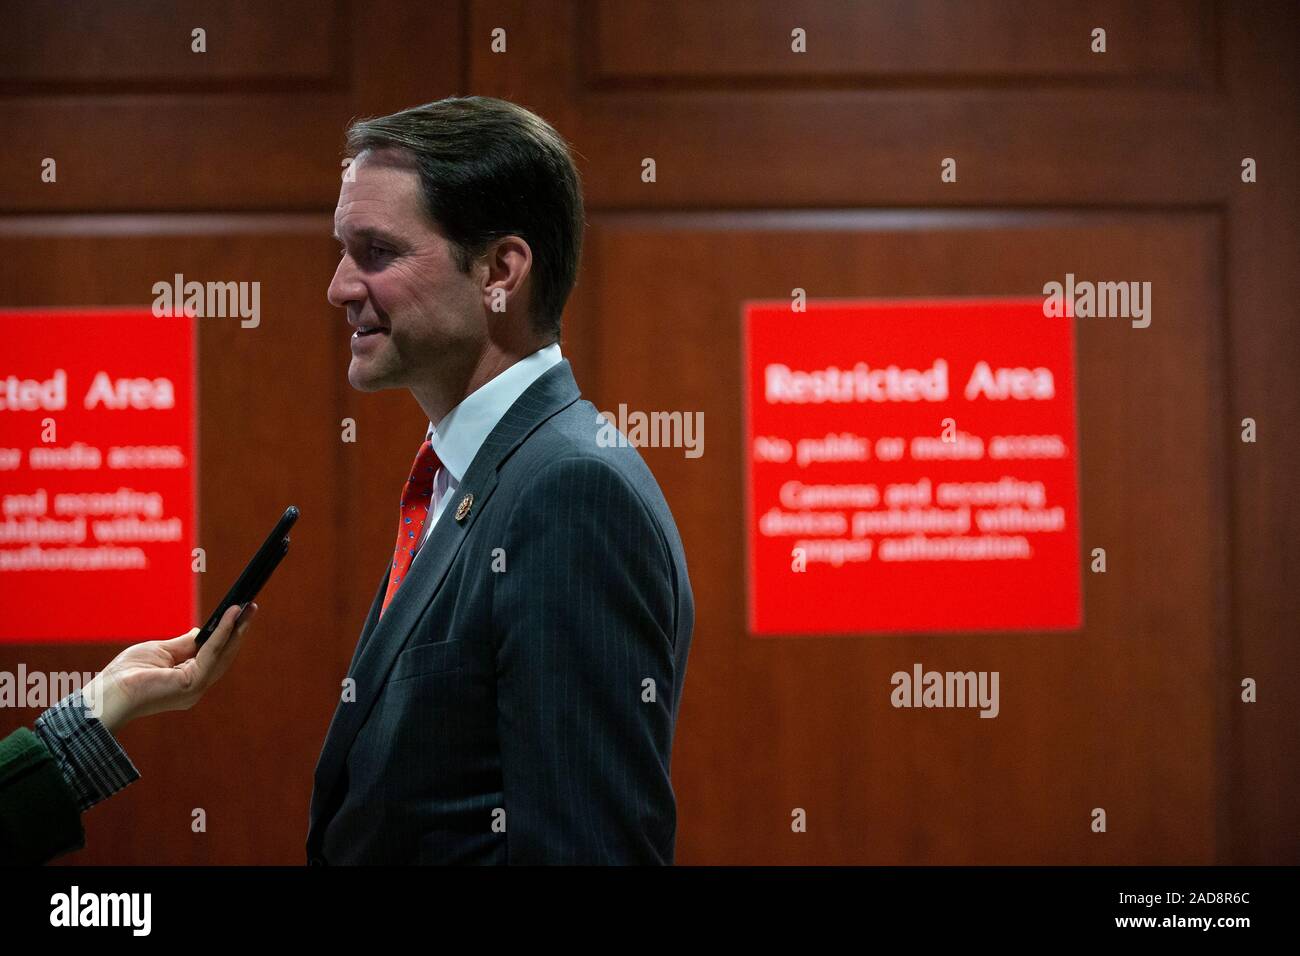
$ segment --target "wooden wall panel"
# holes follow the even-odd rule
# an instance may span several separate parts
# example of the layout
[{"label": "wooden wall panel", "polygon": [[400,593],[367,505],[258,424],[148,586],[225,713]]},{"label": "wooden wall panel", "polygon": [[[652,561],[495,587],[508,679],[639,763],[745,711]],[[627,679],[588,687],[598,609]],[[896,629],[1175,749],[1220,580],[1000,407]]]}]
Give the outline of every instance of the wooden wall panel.
[{"label": "wooden wall panel", "polygon": [[[1216,656],[1213,593],[1223,568],[1222,541],[1211,516],[1221,508],[1222,401],[1206,371],[1222,360],[1218,222],[1208,214],[1166,214],[864,212],[853,214],[607,214],[594,221],[588,262],[602,277],[596,312],[619,316],[616,333],[601,340],[601,367],[610,371],[593,400],[603,409],[703,410],[705,454],[688,460],[679,449],[643,449],[681,523],[697,599],[697,625],[673,769],[682,789],[682,862],[911,863],[1209,863],[1215,856],[1216,691],[1229,676]],[[795,285],[818,297],[1032,294],[1070,269],[1084,275],[1140,275],[1153,282],[1154,322],[1141,331],[1122,320],[1077,320],[1081,548],[1106,547],[1111,570],[1104,577],[1085,575],[1085,627],[1081,632],[755,639],[746,636],[740,318],[745,298],[784,298]],[[897,711],[888,705],[890,674],[918,662],[938,670],[999,670],[1003,707],[996,721],[975,720],[970,713]],[[1107,807],[1111,829],[1103,842],[1088,831],[1092,806]],[[793,807],[809,813],[809,833],[789,832]],[[860,432],[874,433],[867,412]]]},{"label": "wooden wall panel", "polygon": [[[201,608],[216,602],[276,514],[292,501],[303,509],[291,557],[277,574],[238,666],[196,710],[132,724],[121,739],[144,776],[140,782],[86,816],[89,847],[64,863],[302,863],[312,771],[390,542],[364,549],[357,542],[399,483],[360,485],[358,459],[375,460],[384,429],[363,430],[355,446],[340,442],[341,420],[355,405],[346,377],[349,349],[345,319],[324,298],[338,252],[330,235],[346,122],[459,92],[462,5],[381,0],[360,4],[140,6],[87,3],[67,18],[26,4],[8,14],[22,24],[11,41],[25,47],[0,78],[0,118],[16,135],[0,162],[0,306],[148,304],[151,283],[177,272],[206,279],[261,281],[264,318],[259,329],[199,320],[200,442],[199,531],[211,560],[199,594]],[[127,40],[147,48],[194,16],[209,25],[209,70],[196,70],[166,55],[144,63]],[[95,645],[57,648],[6,647],[2,663],[62,670],[99,668],[118,648]],[[72,28],[98,23],[100,55],[69,62],[94,38]],[[34,712],[0,712],[0,733],[33,719]],[[190,833],[189,810],[208,810],[208,834]],[[40,182],[41,160],[58,161],[58,183]],[[387,462],[404,474],[411,456],[404,449]],[[416,407],[409,397],[392,395],[394,413]],[[296,21],[298,37],[281,42]],[[243,41],[222,44],[223,31]]]},{"label": "wooden wall panel", "polygon": [[[1300,190],[1290,172],[1300,139],[1297,9],[1291,3],[1188,3],[1120,10],[1100,3],[1034,5],[1031,18],[1020,4],[962,5],[985,11],[974,36],[1001,22],[1052,45],[1072,19],[1118,15],[1127,27],[1109,27],[1109,41],[1146,35],[1156,46],[1124,64],[1112,58],[1052,67],[1023,45],[1013,54],[1033,75],[1019,77],[1005,47],[996,47],[976,77],[930,55],[961,42],[946,33],[953,9],[943,2],[861,5],[859,18],[881,17],[880,33],[908,49],[879,70],[853,62],[853,43],[836,36],[799,68],[759,49],[764,37],[787,34],[792,20],[824,15],[821,5],[749,6],[735,19],[705,17],[684,5],[634,6],[626,21],[605,4],[547,6],[517,2],[472,5],[471,38],[500,23],[512,32],[516,54],[503,58],[474,43],[469,52],[474,88],[518,98],[558,118],[582,157],[590,208],[608,215],[645,216],[659,230],[697,210],[702,230],[736,215],[775,217],[802,242],[796,223],[868,209],[906,219],[914,206],[995,217],[1045,208],[1138,217],[1172,212],[1199,218],[1198,265],[1221,314],[1200,351],[1152,355],[1163,375],[1180,361],[1179,380],[1207,389],[1212,403],[1190,431],[1149,435],[1153,450],[1166,456],[1185,437],[1196,449],[1182,467],[1203,469],[1208,513],[1223,546],[1205,555],[1196,627],[1213,632],[1191,675],[1203,703],[1196,734],[1211,720],[1212,804],[1195,804],[1193,831],[1180,859],[1293,863],[1300,858],[1300,725],[1295,721],[1298,593],[1287,578],[1297,554],[1297,454],[1284,439],[1247,447],[1240,443],[1241,418],[1260,413],[1279,425],[1300,413],[1300,323],[1295,322],[1300,246]],[[732,729],[788,680],[811,729],[796,745],[829,768],[820,794],[840,808],[853,797],[854,765],[838,741],[857,732],[846,696],[784,666],[758,667],[742,691],[732,689],[741,666],[730,652],[744,645],[736,618],[721,623],[723,651],[699,651],[689,693],[702,693],[691,738],[710,748],[734,743],[749,784],[736,805],[771,796],[794,741]],[[732,322],[736,284],[783,297],[794,284],[772,283],[728,245],[693,245],[697,258],[688,262],[649,240],[618,247],[623,256],[640,256],[614,285],[608,260],[594,266],[597,314],[619,314],[596,332],[603,355],[596,391],[631,385],[647,344],[622,321],[626,309],[651,310],[638,274],[656,275],[678,296],[654,305],[653,329],[690,338],[700,316]],[[709,502],[694,504],[692,482],[672,477],[673,459],[654,452],[693,549],[700,547],[732,594],[741,593],[744,572],[724,544],[739,531],[717,519],[726,485],[707,483]],[[916,769],[890,796],[909,829],[907,860],[939,859],[934,826],[918,824],[906,797],[945,774],[974,773],[982,785],[996,772],[953,759]],[[1127,613],[1168,647],[1179,627],[1160,615],[1187,593],[1147,569],[1149,589],[1125,595]],[[722,350],[709,346],[706,357],[680,356],[673,378],[657,375],[651,408],[702,395]],[[975,286],[1002,267],[966,249],[936,263],[918,292]],[[710,807],[734,789],[704,761],[685,757],[677,779]],[[749,859],[739,844],[703,825],[683,842],[690,859]],[[1081,728],[1100,702],[1069,689],[1042,706],[1068,706],[1061,718]],[[866,859],[868,847],[851,841],[821,854],[791,850],[786,859]],[[1174,834],[1158,826],[1132,846],[1131,860],[1150,859]],[[1119,514],[1141,508],[1144,484],[1109,487]],[[1161,783],[1191,773],[1190,793],[1203,794],[1205,764],[1159,770]],[[1242,705],[1239,684],[1246,675],[1274,688],[1270,700]],[[1103,387],[1138,399],[1154,397],[1114,373],[1104,373]],[[722,441],[740,412],[715,406],[710,435]],[[1241,180],[1242,158],[1254,157],[1275,175],[1250,185]],[[1170,686],[1145,704],[1158,709],[1185,680],[1172,650]],[[946,155],[959,159],[959,182],[940,183],[937,164]],[[1121,451],[1133,469],[1151,452],[1135,443]],[[645,157],[657,160],[657,183],[640,181]],[[1120,416],[1117,404],[1102,402],[1088,414]],[[971,858],[965,845],[950,847],[945,862]],[[879,252],[905,275],[909,264]],[[1205,690],[1206,652],[1215,670]],[[690,246],[689,225],[673,241]],[[789,241],[780,258],[800,258]],[[1101,517],[1088,506],[1085,529]]]},{"label": "wooden wall panel", "polygon": [[[200,615],[209,613],[285,506],[296,503],[302,511],[289,556],[260,601],[262,612],[234,669],[191,711],[142,720],[125,729],[119,738],[143,779],[85,816],[88,846],[65,863],[290,863],[302,861],[312,770],[361,621],[340,613],[348,580],[338,556],[345,553],[346,510],[355,500],[340,481],[342,394],[347,386],[338,341],[346,338],[319,282],[336,254],[327,216],[241,218],[225,233],[216,220],[197,230],[185,217],[156,217],[128,237],[118,234],[113,221],[91,217],[34,223],[29,235],[10,222],[0,235],[0,282],[7,305],[149,305],[152,284],[180,272],[188,278],[261,281],[260,323],[244,329],[237,318],[196,318],[198,383],[197,546],[205,548],[209,568],[197,578]],[[21,659],[29,669],[95,671],[120,649],[111,644],[54,647],[10,645],[2,649],[6,668]],[[37,713],[5,711],[2,731],[33,720]],[[207,811],[207,833],[192,833],[190,815],[195,807]]]},{"label": "wooden wall panel", "polygon": [[[343,25],[342,3],[305,0],[268,4],[250,0],[233,0],[220,4],[158,0],[132,0],[131,16],[124,16],[121,4],[80,0],[49,0],[37,5],[6,0],[0,4],[0,20],[10,26],[0,37],[0,83],[49,92],[80,83],[110,84],[162,93],[184,92],[187,86],[224,81],[250,87],[280,83],[323,86],[338,80]],[[203,30],[202,50],[194,48],[194,30]]]},{"label": "wooden wall panel", "polygon": [[[0,155],[0,212],[66,211],[331,210],[337,200],[343,132],[352,117],[379,114],[460,92],[461,6],[454,3],[419,4],[408,0],[376,0],[344,7],[346,20],[327,34],[329,49],[301,46],[312,77],[281,75],[271,49],[257,39],[265,22],[287,24],[305,21],[304,37],[315,37],[330,21],[338,5],[307,3],[280,9],[279,4],[247,4],[239,16],[219,2],[195,3],[146,21],[169,31],[189,30],[190,15],[230,22],[232,34],[223,45],[214,38],[206,62],[257,63],[256,69],[236,83],[225,71],[188,70],[183,81],[151,79],[131,84],[116,76],[120,66],[96,82],[52,84],[0,80],[0,118],[14,139]],[[54,20],[19,11],[14,19],[33,25],[23,35],[36,33],[42,46],[67,46],[85,42]],[[120,24],[119,33],[131,35],[140,28],[130,7],[98,0],[83,5]],[[58,163],[58,184],[41,182],[42,162],[50,157]]]},{"label": "wooden wall panel", "polygon": [[[1213,4],[1155,0],[1136,5],[1119,0],[1096,0],[1090,3],[1008,3],[1001,0],[877,0],[868,4],[818,0],[794,4],[773,0],[729,0],[702,5],[685,0],[587,0],[582,9],[593,36],[587,82],[624,88],[747,82],[787,86],[841,81],[862,88],[884,83],[968,84],[1057,82],[1203,85],[1212,82]],[[1106,55],[1095,54],[1090,47],[1094,27],[1107,30]],[[792,30],[804,30],[805,54],[792,52]]]},{"label": "wooden wall panel", "polygon": [[[1240,707],[1235,687],[1222,729],[1226,739],[1220,782],[1220,807],[1226,839],[1225,860],[1294,864],[1300,860],[1300,696],[1299,588],[1295,582],[1300,560],[1300,460],[1290,423],[1300,421],[1300,314],[1300,269],[1300,179],[1293,173],[1300,146],[1300,32],[1295,4],[1264,3],[1226,8],[1221,26],[1231,113],[1220,137],[1233,148],[1234,173],[1244,157],[1253,157],[1268,174],[1250,186],[1235,180],[1228,205],[1224,257],[1227,267],[1226,306],[1230,317],[1223,388],[1230,407],[1224,427],[1233,450],[1229,460],[1230,506],[1221,519],[1230,550],[1230,566],[1221,591],[1226,624],[1221,653],[1230,663],[1237,681],[1248,676],[1271,689],[1251,708]],[[1271,433],[1253,445],[1240,445],[1241,422],[1250,416]]]},{"label": "wooden wall panel", "polygon": [[[73,862],[300,862],[310,775],[342,675],[390,545],[387,513],[426,423],[409,395],[352,392],[344,320],[324,299],[336,252],[328,236],[345,122],[460,92],[505,96],[541,112],[575,145],[592,223],[562,342],[586,396],[598,405],[705,411],[705,457],[647,449],[686,541],[699,612],[674,761],[681,862],[1294,863],[1300,860],[1300,727],[1296,686],[1300,461],[1286,427],[1299,416],[1300,186],[1292,172],[1300,141],[1298,9],[1286,0],[1035,3],[966,0],[696,4],[554,0],[292,4],[111,4],[90,0],[72,7],[1,3],[0,117],[12,140],[0,156],[0,305],[138,303],[141,283],[174,272],[263,280],[278,319],[254,335],[202,326],[201,528],[222,555],[263,534],[264,512],[297,495],[303,527],[238,670],[193,713],[129,727],[124,740],[147,779],[88,816],[92,845]],[[1079,635],[1003,634],[754,641],[744,631],[738,303],[804,286],[815,296],[1033,293],[1067,271],[1154,282],[1157,312],[1151,329],[1079,324],[1082,547],[1107,546],[1113,570],[1085,579],[1087,626]],[[879,688],[901,661],[1003,670],[1005,706],[998,721],[902,717]],[[20,649],[30,665],[76,669],[102,664],[109,648]],[[197,16],[217,27],[201,66],[164,45]],[[156,819],[202,804],[222,829],[205,842]],[[1106,837],[1092,838],[1081,808],[1115,807]],[[815,823],[804,836],[789,833],[789,807],[806,806]],[[809,29],[809,54],[788,53],[792,26]],[[1086,52],[1092,25],[1108,29],[1108,53]],[[1259,704],[1238,702],[1242,677],[1260,681]],[[1260,442],[1239,442],[1244,416],[1259,420]],[[354,446],[337,440],[343,416],[359,423]],[[58,184],[40,182],[42,158],[58,159]],[[958,182],[939,181],[942,158],[958,160]],[[1242,158],[1258,160],[1259,182],[1241,182]],[[641,181],[643,158],[656,159],[657,182]],[[507,30],[507,53],[490,48],[496,27]],[[0,732],[35,715],[2,713]]]},{"label": "wooden wall panel", "polygon": [[[1232,187],[1235,159],[1219,132],[1226,121],[1227,101],[1213,90],[1150,81],[1115,87],[1098,57],[1091,78],[1077,77],[1068,83],[920,82],[887,89],[865,81],[835,87],[741,80],[622,86],[585,75],[587,51],[600,48],[600,18],[576,7],[515,1],[472,6],[469,25],[471,84],[477,92],[516,99],[557,122],[585,160],[583,171],[588,200],[594,208],[726,208],[834,206],[1125,204],[1147,205],[1221,202]],[[678,58],[711,48],[726,63],[728,47],[677,29],[669,16],[654,29]],[[943,23],[941,13],[910,5],[911,13],[888,29]],[[1188,36],[1198,53],[1196,84],[1211,83],[1211,54]],[[491,53],[487,37],[498,26],[514,39],[509,55]],[[940,162],[948,156],[958,160],[958,182],[940,182]],[[643,159],[655,159],[658,179],[652,184],[641,180]],[[1191,2],[1183,7],[1196,23],[1203,6]],[[786,36],[786,16],[771,27]],[[683,3],[693,21],[706,15]],[[1167,31],[1171,20],[1151,20]],[[720,17],[712,32],[727,28]]]}]

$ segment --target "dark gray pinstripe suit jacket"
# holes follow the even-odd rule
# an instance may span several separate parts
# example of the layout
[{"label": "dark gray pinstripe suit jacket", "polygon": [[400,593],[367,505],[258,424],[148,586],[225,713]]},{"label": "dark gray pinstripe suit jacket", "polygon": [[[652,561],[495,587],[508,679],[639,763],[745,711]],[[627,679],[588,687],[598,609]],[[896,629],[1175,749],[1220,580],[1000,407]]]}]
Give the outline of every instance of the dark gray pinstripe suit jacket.
[{"label": "dark gray pinstripe suit jacket", "polygon": [[[349,669],[356,701],[338,704],[316,768],[306,853],[312,863],[672,863],[677,812],[669,777],[670,754],[694,620],[694,606],[681,539],[655,479],[635,448],[598,446],[597,409],[581,397],[567,359],[544,372],[509,409],[477,454],[380,622],[377,618],[388,576],[385,570]],[[468,515],[456,521],[457,505],[466,494],[474,495]]]}]

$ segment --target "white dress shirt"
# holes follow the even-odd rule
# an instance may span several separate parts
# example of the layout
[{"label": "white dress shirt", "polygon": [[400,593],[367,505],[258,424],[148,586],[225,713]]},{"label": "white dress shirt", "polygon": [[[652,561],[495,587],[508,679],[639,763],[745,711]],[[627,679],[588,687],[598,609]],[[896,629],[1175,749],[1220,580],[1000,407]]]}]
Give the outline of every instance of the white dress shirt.
[{"label": "white dress shirt", "polygon": [[430,421],[425,438],[430,440],[441,464],[435,476],[429,517],[417,546],[416,560],[422,551],[423,545],[449,500],[453,499],[466,471],[486,439],[507,411],[534,381],[563,358],[557,341],[523,358],[471,393],[435,424]]}]

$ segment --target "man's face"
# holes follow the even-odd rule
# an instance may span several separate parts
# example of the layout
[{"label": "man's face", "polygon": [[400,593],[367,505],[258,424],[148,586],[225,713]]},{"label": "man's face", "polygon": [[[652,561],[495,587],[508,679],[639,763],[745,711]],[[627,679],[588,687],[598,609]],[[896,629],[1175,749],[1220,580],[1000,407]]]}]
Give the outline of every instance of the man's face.
[{"label": "man's face", "polygon": [[487,335],[483,293],[475,281],[479,267],[473,267],[468,277],[457,269],[450,246],[422,211],[418,172],[396,154],[386,151],[364,154],[352,164],[355,179],[343,182],[335,214],[335,234],[342,246],[341,259],[326,294],[331,305],[346,309],[351,341],[350,385],[361,391],[417,386],[434,381],[448,381],[474,362]]}]

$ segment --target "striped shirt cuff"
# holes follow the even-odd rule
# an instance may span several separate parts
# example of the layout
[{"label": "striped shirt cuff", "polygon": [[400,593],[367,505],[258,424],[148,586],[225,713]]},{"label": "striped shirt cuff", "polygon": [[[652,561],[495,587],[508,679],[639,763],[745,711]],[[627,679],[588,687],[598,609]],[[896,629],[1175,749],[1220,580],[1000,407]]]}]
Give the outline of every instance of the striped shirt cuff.
[{"label": "striped shirt cuff", "polygon": [[111,733],[98,718],[91,716],[81,694],[79,690],[64,698],[37,718],[34,729],[51,752],[65,779],[76,796],[79,808],[83,812],[138,779],[140,775]]}]

